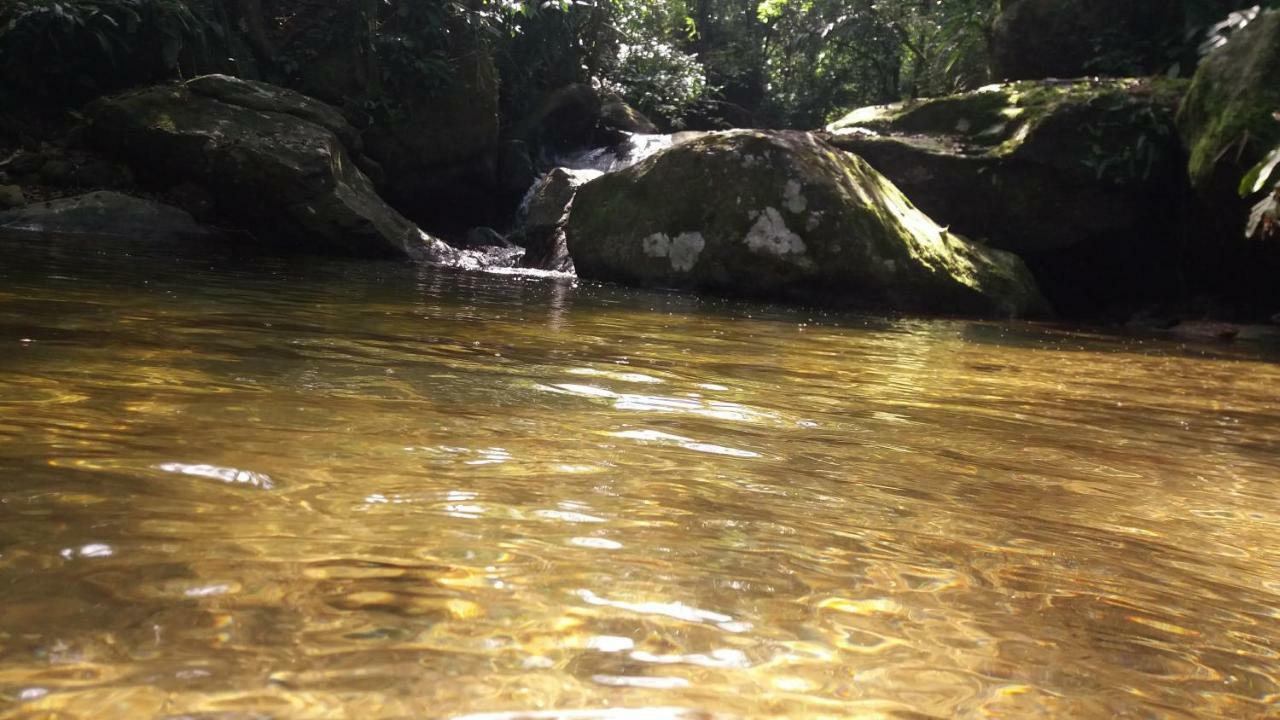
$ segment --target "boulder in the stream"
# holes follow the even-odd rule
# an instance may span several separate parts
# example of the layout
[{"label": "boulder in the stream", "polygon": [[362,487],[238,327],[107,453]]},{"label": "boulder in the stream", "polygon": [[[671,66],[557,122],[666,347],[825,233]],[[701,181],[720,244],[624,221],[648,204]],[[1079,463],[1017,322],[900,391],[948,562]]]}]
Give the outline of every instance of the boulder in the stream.
[{"label": "boulder in the stream", "polygon": [[537,181],[529,192],[520,214],[520,228],[515,238],[527,251],[522,263],[524,267],[573,273],[574,265],[567,247],[564,228],[576,193],[582,185],[599,177],[603,173],[593,170],[572,170],[564,168],[554,168]]},{"label": "boulder in the stream", "polygon": [[827,128],[830,143],[861,156],[901,188],[930,217],[956,231],[1018,254],[1026,261],[1055,308],[1068,314],[1095,314],[1114,305],[1128,305],[1172,294],[1179,281],[1180,226],[1179,199],[1188,196],[1182,156],[1173,120],[1185,82],[1117,79],[1007,83],[957,95],[857,110]]},{"label": "boulder in the stream", "polygon": [[154,201],[109,191],[101,191],[83,195],[30,204],[25,207],[0,213],[0,232],[26,232],[56,235],[110,238],[145,241],[178,241],[211,239],[219,234],[210,227],[199,224],[186,211]]},{"label": "boulder in the stream", "polygon": [[1015,255],[979,245],[947,232],[914,207],[896,187],[862,159],[838,149],[805,132],[733,131],[712,134],[675,146],[622,171],[605,175],[579,188],[567,225],[568,247],[581,277],[648,287],[698,289],[771,299],[786,299],[829,306],[1009,317],[1043,313],[1046,307],[1028,271]]},{"label": "boulder in the stream", "polygon": [[334,110],[303,95],[263,83],[220,77],[196,79],[180,85],[150,87],[98,101],[88,107],[89,135],[99,147],[129,163],[140,177],[157,185],[197,184],[212,194],[220,214],[251,233],[261,243],[323,253],[376,257],[401,257],[446,264],[466,263],[459,251],[425,233],[385,203],[375,192],[369,180],[357,167],[340,137],[353,138]]}]

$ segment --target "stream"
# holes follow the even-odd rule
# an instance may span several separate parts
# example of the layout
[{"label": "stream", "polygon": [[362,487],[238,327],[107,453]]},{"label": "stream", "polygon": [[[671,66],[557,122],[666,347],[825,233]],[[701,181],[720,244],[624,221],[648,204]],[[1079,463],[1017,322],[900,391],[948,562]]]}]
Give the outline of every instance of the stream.
[{"label": "stream", "polygon": [[882,318],[619,289],[564,278],[449,272],[388,263],[253,258],[28,238],[0,240],[0,718],[74,719],[461,718],[1259,718],[1280,716],[1280,344],[1264,340],[1224,344],[1042,324]]}]

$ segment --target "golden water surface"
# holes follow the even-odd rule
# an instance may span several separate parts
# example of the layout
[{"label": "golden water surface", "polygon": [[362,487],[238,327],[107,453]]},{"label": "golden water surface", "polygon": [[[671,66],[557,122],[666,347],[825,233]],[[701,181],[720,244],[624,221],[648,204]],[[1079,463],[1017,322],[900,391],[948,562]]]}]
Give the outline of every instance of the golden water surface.
[{"label": "golden water surface", "polygon": [[1053,326],[863,318],[624,291],[557,279],[434,273],[391,264],[195,259],[44,242],[8,242],[0,258],[0,717],[255,720],[270,718],[1280,718],[1280,352],[1266,341],[1219,345],[1073,331]]}]

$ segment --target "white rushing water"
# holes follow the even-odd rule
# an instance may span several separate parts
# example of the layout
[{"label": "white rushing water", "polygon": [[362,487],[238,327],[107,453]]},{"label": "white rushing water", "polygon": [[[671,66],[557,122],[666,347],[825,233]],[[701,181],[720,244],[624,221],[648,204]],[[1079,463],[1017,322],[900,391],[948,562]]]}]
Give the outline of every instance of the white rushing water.
[{"label": "white rushing water", "polygon": [[[613,145],[579,150],[550,157],[548,164],[553,168],[563,168],[579,173],[594,173],[606,174],[626,169],[678,143],[698,137],[701,133],[683,132],[672,134],[656,134],[626,133],[623,141]],[[536,191],[545,175],[540,175],[522,198],[517,214],[518,221],[522,222]]]},{"label": "white rushing water", "polygon": [[556,166],[574,170],[595,170],[604,173],[616,172],[636,164],[653,155],[674,145],[680,135],[627,133],[623,141],[615,145],[578,151],[555,157],[553,161]]}]

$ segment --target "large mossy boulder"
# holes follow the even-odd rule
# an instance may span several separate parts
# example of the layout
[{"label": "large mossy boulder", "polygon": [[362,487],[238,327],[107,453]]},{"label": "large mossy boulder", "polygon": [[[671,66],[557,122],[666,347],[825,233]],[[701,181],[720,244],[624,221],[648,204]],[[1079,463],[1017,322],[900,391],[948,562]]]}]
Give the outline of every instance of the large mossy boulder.
[{"label": "large mossy boulder", "polygon": [[673,147],[631,167],[587,183],[578,190],[567,227],[568,246],[580,277],[647,287],[695,289],[832,306],[1006,317],[1044,312],[1043,301],[1022,262],[1013,255],[974,244],[941,229],[862,159],[841,151],[804,132],[734,131],[709,135]]},{"label": "large mossy boulder", "polygon": [[192,182],[212,194],[219,214],[252,233],[260,242],[316,252],[378,257],[404,257],[425,261],[447,263],[457,261],[457,251],[429,236],[381,200],[364,174],[357,169],[339,135],[355,136],[340,125],[340,114],[300,94],[262,83],[221,77],[199,78],[182,85],[152,87],[97,101],[88,108],[89,136],[100,148],[129,163],[140,178],[160,187]]},{"label": "large mossy boulder", "polygon": [[1233,193],[1244,175],[1280,142],[1280,125],[1274,114],[1280,111],[1280,9],[1261,14],[1202,61],[1178,116],[1179,127],[1189,151],[1189,173],[1196,189],[1205,195]]},{"label": "large mossy boulder", "polygon": [[926,214],[952,229],[1024,257],[1054,307],[1068,314],[1094,314],[1113,305],[1126,305],[1172,294],[1178,282],[1178,199],[1187,195],[1182,156],[1173,119],[1185,82],[1120,80],[1003,83],[960,95],[857,110],[827,128],[829,141],[861,156],[902,189]]},{"label": "large mossy boulder", "polygon": [[1184,3],[1171,0],[1002,0],[992,35],[993,70],[997,78],[1015,80],[1093,76],[1134,76],[1163,71],[1176,61],[1175,54],[1185,32]]}]

